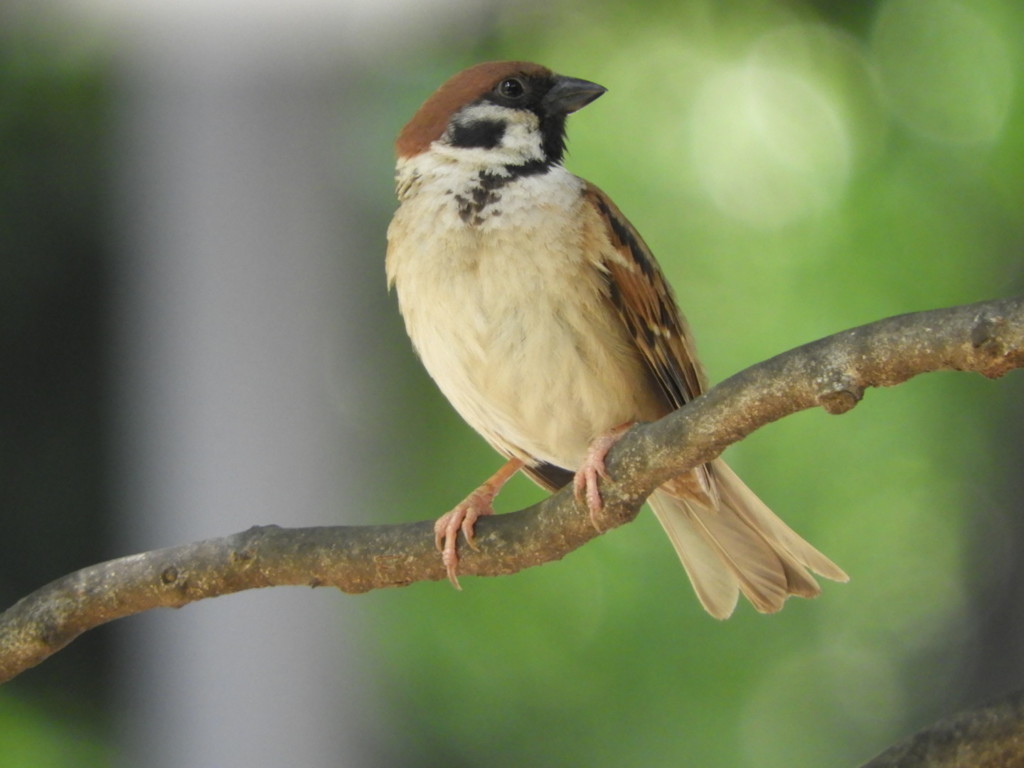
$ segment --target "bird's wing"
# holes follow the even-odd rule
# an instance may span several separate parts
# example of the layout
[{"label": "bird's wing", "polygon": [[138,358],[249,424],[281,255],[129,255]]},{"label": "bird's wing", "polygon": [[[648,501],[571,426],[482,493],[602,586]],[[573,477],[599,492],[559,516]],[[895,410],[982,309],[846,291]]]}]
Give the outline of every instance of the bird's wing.
[{"label": "bird's wing", "polygon": [[614,249],[615,258],[606,259],[604,264],[610,300],[623,321],[641,356],[652,372],[671,407],[678,408],[701,394],[707,386],[706,374],[696,356],[695,344],[689,328],[676,303],[672,292],[650,250],[637,231],[604,192],[588,183],[584,194],[601,218]]}]

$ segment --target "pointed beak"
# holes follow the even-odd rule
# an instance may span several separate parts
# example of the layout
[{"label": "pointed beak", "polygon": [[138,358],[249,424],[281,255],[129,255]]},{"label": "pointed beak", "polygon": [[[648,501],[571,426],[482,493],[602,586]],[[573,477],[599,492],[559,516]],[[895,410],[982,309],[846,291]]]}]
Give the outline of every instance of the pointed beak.
[{"label": "pointed beak", "polygon": [[592,82],[580,79],[562,76],[557,76],[554,85],[543,98],[541,103],[544,110],[549,114],[560,114],[565,115],[577,111],[605,93],[607,89],[602,86]]}]

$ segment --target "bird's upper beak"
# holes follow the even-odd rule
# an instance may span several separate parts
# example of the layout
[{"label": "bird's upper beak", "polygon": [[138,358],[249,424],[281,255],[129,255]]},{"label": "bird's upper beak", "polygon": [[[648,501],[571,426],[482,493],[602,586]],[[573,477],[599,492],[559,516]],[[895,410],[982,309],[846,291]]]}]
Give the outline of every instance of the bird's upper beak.
[{"label": "bird's upper beak", "polygon": [[606,92],[607,88],[592,82],[576,78],[561,76],[557,76],[554,85],[542,99],[542,106],[549,114],[569,114],[582,108]]}]

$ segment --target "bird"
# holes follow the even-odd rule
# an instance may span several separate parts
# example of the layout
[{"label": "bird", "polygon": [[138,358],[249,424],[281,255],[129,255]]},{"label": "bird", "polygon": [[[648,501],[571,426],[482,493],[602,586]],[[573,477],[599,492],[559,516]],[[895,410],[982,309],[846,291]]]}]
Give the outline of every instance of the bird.
[{"label": "bird", "polygon": [[[657,262],[642,237],[603,190],[565,169],[567,117],[607,92],[603,86],[524,61],[489,61],[458,72],[431,94],[397,136],[395,181],[398,206],[387,229],[386,275],[413,346],[427,371],[460,416],[506,460],[498,471],[434,524],[434,536],[450,581],[458,589],[458,537],[460,529],[471,546],[476,519],[492,513],[494,497],[519,470],[550,492],[570,483],[596,523],[607,452],[633,423],[655,421],[699,396],[709,386],[689,327]],[[846,582],[846,574],[775,515],[719,457],[655,489],[648,501],[676,550],[703,608],[717,619],[732,615],[741,592],[759,613],[778,612],[788,596],[814,597],[821,589],[813,575]]]}]

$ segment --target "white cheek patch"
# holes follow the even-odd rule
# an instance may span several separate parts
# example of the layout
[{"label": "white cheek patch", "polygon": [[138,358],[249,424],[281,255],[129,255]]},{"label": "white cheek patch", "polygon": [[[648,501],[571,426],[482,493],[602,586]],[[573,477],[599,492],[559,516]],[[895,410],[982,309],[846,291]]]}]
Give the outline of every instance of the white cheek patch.
[{"label": "white cheek patch", "polygon": [[505,164],[516,165],[544,159],[539,121],[538,117],[530,110],[510,108],[488,103],[479,103],[466,106],[453,116],[452,122],[463,127],[478,122],[500,122],[506,127],[497,147],[487,149],[475,147],[456,147],[448,143],[449,131],[433,146],[443,154],[481,164]]}]

